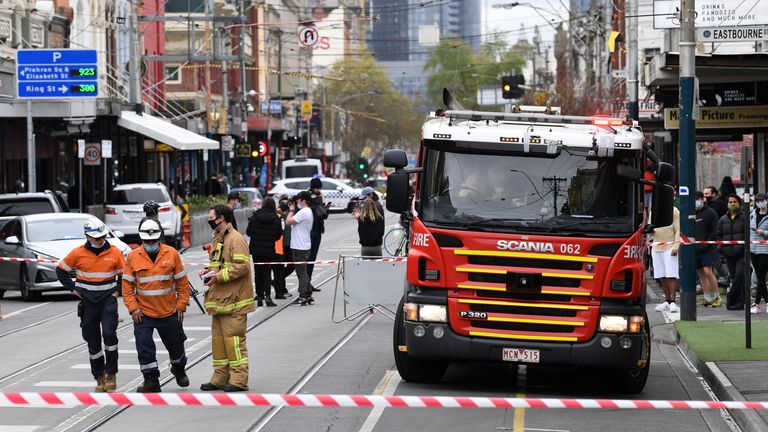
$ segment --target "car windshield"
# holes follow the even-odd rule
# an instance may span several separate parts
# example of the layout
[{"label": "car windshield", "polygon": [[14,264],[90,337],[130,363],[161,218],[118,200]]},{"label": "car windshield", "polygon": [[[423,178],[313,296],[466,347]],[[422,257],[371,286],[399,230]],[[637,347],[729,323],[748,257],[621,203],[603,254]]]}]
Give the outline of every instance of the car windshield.
[{"label": "car windshield", "polygon": [[160,203],[169,201],[169,198],[165,195],[161,189],[155,188],[133,188],[135,189],[114,190],[110,196],[107,204],[123,205],[138,204],[142,204],[150,200]]},{"label": "car windshield", "polygon": [[605,233],[633,232],[634,184],[615,175],[617,165],[621,163],[632,165],[632,160],[617,158],[588,159],[588,149],[563,147],[559,154],[544,157],[525,154],[499,155],[457,153],[428,148],[425,171],[427,175],[422,190],[422,219],[426,222],[454,225],[475,229],[500,229],[521,232],[536,232],[593,231]]},{"label": "car windshield", "polygon": [[[27,221],[27,236],[29,242],[41,242],[62,240],[85,239],[84,228],[84,224],[89,219],[79,218],[74,219],[58,219],[42,221]],[[113,238],[110,232],[107,238]]]},{"label": "car windshield", "polygon": [[11,216],[19,216],[54,212],[54,208],[49,200],[45,198],[26,198],[22,199],[13,199],[0,201],[0,217]]}]

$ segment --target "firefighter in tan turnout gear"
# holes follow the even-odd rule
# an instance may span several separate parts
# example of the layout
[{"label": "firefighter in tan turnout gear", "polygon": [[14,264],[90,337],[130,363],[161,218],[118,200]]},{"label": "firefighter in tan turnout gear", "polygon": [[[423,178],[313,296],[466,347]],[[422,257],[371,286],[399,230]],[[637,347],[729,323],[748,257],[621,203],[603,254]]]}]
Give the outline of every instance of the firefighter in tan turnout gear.
[{"label": "firefighter in tan turnout gear", "polygon": [[212,317],[211,329],[212,335],[212,354],[214,371],[209,383],[201,384],[201,390],[206,391],[223,390],[229,392],[248,390],[248,361],[246,341],[247,314],[255,311],[253,283],[251,274],[248,244],[240,233],[233,228],[232,223],[234,216],[232,209],[224,205],[216,205],[211,208],[208,222],[214,232],[209,266],[199,272],[203,282],[209,288],[205,296],[205,308]]}]

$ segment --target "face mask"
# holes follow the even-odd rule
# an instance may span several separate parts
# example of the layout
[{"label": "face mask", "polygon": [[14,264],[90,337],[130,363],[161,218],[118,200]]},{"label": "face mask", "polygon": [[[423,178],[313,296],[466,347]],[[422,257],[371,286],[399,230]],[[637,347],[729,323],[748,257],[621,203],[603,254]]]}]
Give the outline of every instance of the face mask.
[{"label": "face mask", "polygon": [[695,207],[697,210],[702,208],[703,206],[703,202],[700,200],[696,200],[695,205]]},{"label": "face mask", "polygon": [[740,207],[739,204],[728,204],[728,207],[729,211],[733,212],[737,212],[738,211]]},{"label": "face mask", "polygon": [[756,204],[757,208],[761,209],[765,209],[768,205],[768,203],[765,201],[759,201],[761,202],[756,202]]},{"label": "face mask", "polygon": [[102,248],[104,244],[94,244],[94,243],[89,241],[89,243],[94,249],[98,249]]},{"label": "face mask", "polygon": [[303,205],[299,203],[296,203],[296,206],[300,211],[303,207]]},{"label": "face mask", "polygon": [[239,202],[235,204],[234,209],[240,209],[241,207],[241,202],[240,204]]},{"label": "face mask", "polygon": [[210,226],[212,230],[216,230],[219,224],[219,223],[216,222],[216,220],[208,220],[209,226]]},{"label": "face mask", "polygon": [[708,203],[710,203],[711,202],[713,197],[711,196],[707,197],[705,197],[705,201]]},{"label": "face mask", "polygon": [[151,254],[156,253],[157,253],[159,249],[159,245],[158,243],[150,244],[146,244],[146,242],[143,246],[146,252]]}]

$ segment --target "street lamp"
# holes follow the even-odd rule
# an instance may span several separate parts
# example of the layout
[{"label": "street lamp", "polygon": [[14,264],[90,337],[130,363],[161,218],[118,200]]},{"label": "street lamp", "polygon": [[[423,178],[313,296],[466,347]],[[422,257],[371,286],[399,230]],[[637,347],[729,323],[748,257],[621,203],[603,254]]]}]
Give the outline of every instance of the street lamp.
[{"label": "street lamp", "polygon": [[550,25],[553,29],[558,30],[556,26],[551,22],[556,20],[552,18],[548,18],[540,12],[542,10],[550,14],[555,15],[559,17],[559,15],[556,11],[550,10],[536,6],[530,3],[524,2],[513,2],[509,3],[505,3],[497,4],[492,5],[492,8],[499,9],[511,9],[518,6],[524,6],[532,8],[536,13]]}]

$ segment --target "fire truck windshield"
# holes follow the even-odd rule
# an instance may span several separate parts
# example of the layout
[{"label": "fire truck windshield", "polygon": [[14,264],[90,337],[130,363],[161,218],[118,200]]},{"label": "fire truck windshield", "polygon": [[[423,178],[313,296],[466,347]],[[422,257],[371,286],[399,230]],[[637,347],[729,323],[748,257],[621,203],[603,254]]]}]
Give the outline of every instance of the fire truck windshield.
[{"label": "fire truck windshield", "polygon": [[636,229],[634,215],[637,211],[637,184],[616,176],[616,167],[619,163],[634,166],[631,151],[624,157],[618,156],[598,159],[588,158],[588,149],[563,147],[560,153],[553,157],[537,157],[526,154],[506,155],[450,152],[427,147],[421,198],[421,216],[423,221],[472,229],[496,229],[520,232],[594,232],[609,234],[630,233]]}]

